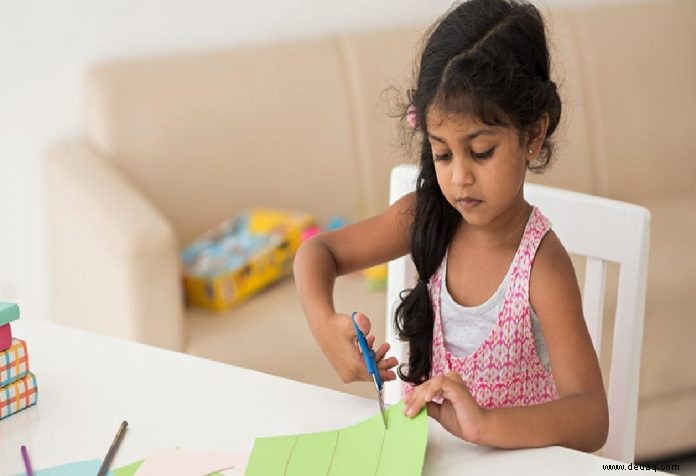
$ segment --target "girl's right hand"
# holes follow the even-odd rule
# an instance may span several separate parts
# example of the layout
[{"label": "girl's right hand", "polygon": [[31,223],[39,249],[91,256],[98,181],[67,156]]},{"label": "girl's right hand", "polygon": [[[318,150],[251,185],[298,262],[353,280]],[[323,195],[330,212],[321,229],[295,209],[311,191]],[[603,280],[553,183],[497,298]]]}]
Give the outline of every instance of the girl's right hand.
[{"label": "girl's right hand", "polygon": [[[372,377],[368,372],[360,350],[351,317],[347,315],[337,313],[330,316],[324,333],[323,346],[324,352],[344,383],[356,381],[373,381]],[[381,379],[385,381],[396,380],[396,374],[392,369],[399,363],[395,357],[384,359],[385,355],[390,347],[388,343],[384,342],[375,351],[375,356]],[[371,322],[364,314],[356,313],[355,320],[358,326],[366,337],[367,345],[372,348],[376,337],[370,334]]]}]

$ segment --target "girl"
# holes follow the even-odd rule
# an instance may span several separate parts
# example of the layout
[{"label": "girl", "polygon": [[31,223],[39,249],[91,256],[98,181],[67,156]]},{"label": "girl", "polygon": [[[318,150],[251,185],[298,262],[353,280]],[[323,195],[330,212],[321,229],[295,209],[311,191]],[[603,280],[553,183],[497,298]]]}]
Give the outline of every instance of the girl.
[{"label": "girl", "polygon": [[[350,316],[334,311],[332,293],[335,277],[410,253],[420,278],[414,288],[404,291],[394,319],[400,337],[409,343],[409,362],[396,370],[405,382],[405,414],[413,417],[423,407],[450,432],[469,442],[504,448],[515,448],[560,445],[592,453],[604,445],[608,430],[607,403],[598,362],[583,317],[580,293],[570,258],[541,211],[524,201],[523,185],[527,169],[544,169],[552,157],[551,137],[559,122],[562,103],[549,76],[550,62],[542,16],[532,4],[511,0],[470,0],[455,7],[430,29],[420,58],[416,83],[405,116],[421,141],[420,168],[416,191],[403,197],[380,215],[333,232],[318,235],[301,246],[294,265],[299,297],[315,338],[343,381],[370,380],[357,348]],[[396,358],[384,358],[389,346],[384,342],[375,350],[382,379],[395,380]],[[370,319],[360,314],[357,322],[367,336],[370,329]]]}]

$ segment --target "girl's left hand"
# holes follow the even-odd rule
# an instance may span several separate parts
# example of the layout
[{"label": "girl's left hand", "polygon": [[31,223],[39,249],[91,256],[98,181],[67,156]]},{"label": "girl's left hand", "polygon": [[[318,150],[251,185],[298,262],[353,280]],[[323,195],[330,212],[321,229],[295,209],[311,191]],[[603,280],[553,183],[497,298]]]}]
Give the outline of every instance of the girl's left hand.
[{"label": "girl's left hand", "polygon": [[[423,406],[427,405],[427,414],[437,420],[446,430],[466,441],[477,443],[481,443],[481,435],[486,416],[486,410],[480,407],[468,390],[460,375],[456,372],[450,372],[445,375],[436,376],[414,388],[404,400],[404,414],[410,417],[417,415]],[[435,398],[443,400],[441,404],[433,402]]]}]

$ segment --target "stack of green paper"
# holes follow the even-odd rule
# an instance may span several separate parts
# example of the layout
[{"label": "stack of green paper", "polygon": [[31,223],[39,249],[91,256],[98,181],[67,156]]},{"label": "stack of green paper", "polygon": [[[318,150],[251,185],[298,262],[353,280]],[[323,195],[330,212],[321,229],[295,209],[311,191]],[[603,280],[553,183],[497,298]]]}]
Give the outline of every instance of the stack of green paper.
[{"label": "stack of green paper", "polygon": [[413,419],[403,416],[403,402],[389,408],[386,413],[387,428],[386,432],[379,414],[360,423],[340,430],[300,435],[260,438],[256,439],[245,474],[249,476],[272,476],[277,475],[296,476],[338,476],[371,475],[384,476],[393,475],[404,476],[421,474],[427,441],[427,416],[425,410]]}]

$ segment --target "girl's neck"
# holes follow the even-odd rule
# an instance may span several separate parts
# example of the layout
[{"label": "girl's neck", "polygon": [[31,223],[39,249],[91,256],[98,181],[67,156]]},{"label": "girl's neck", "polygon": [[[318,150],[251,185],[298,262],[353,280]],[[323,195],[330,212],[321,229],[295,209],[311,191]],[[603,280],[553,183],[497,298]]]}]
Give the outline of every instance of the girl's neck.
[{"label": "girl's neck", "polygon": [[468,224],[465,220],[461,220],[460,227],[457,234],[470,245],[485,247],[506,247],[511,246],[516,248],[518,246],[532,210],[532,206],[522,199],[519,205],[512,207],[505,212],[488,225],[482,226],[473,226]]}]

